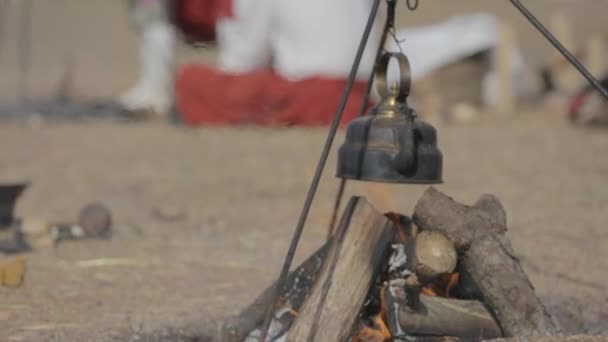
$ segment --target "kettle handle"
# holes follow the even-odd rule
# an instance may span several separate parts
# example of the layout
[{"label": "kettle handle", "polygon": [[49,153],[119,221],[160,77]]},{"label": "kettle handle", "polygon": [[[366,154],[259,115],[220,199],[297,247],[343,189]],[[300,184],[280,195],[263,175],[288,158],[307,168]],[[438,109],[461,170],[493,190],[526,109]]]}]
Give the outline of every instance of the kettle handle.
[{"label": "kettle handle", "polygon": [[409,96],[411,88],[411,73],[409,59],[402,53],[384,52],[379,58],[378,62],[375,67],[376,88],[381,98],[385,98],[389,96],[390,92],[387,75],[389,63],[392,57],[393,58],[397,59],[399,67],[400,79],[399,86],[399,90],[397,98],[400,101],[404,101]]},{"label": "kettle handle", "polygon": [[413,168],[416,161],[416,148],[414,128],[414,115],[410,112],[414,110],[406,106],[404,109],[408,111],[406,114],[405,124],[401,132],[399,132],[400,138],[400,146],[398,154],[393,158],[393,165],[398,172],[405,174]]},{"label": "kettle handle", "polygon": [[402,174],[407,172],[414,166],[415,160],[414,123],[413,124],[414,116],[411,108],[407,106],[406,101],[411,89],[411,74],[409,60],[403,53],[397,53],[385,52],[380,57],[375,69],[375,75],[377,83],[377,90],[382,99],[391,95],[388,86],[387,78],[388,66],[391,58],[397,59],[400,71],[400,83],[395,93],[391,94],[396,97],[397,101],[403,104],[402,110],[404,111],[405,117],[403,129],[398,133],[400,137],[400,148],[398,153],[393,160],[393,164],[396,170]]}]

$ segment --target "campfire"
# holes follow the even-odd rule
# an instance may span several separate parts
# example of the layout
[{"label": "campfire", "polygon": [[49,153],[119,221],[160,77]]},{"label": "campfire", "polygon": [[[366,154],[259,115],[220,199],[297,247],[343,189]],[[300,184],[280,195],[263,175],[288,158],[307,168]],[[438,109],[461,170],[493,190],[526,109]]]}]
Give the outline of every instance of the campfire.
[{"label": "campfire", "polygon": [[[403,213],[381,213],[363,197],[352,197],[346,206],[338,226],[333,227],[347,180],[401,184],[438,184],[442,182],[443,156],[437,145],[437,132],[433,126],[419,119],[407,101],[411,88],[411,72],[408,58],[402,53],[383,51],[384,42],[394,24],[396,1],[387,1],[387,14],[381,44],[378,48],[374,76],[381,99],[368,113],[351,121],[346,129],[345,140],[339,149],[336,176],[341,179],[334,205],[328,242],[291,273],[290,267],[344,108],[341,106],[328,136],[278,280],[237,316],[225,322],[221,331],[221,340],[229,342],[324,342],[349,341],[353,342],[479,340],[516,336],[525,338],[540,335],[550,335],[558,332],[518,261],[506,236],[507,226],[505,209],[495,196],[484,195],[472,206],[462,204],[430,187],[418,202],[411,217]],[[376,1],[350,75],[354,79],[380,1]],[[399,67],[399,82],[388,86],[389,63],[394,58]],[[347,86],[344,95],[344,104],[351,89]],[[361,114],[365,109],[368,101],[362,101]]]},{"label": "campfire", "polygon": [[[526,337],[558,333],[513,253],[506,237],[506,216],[503,207],[494,196],[484,195],[472,206],[463,205],[431,187],[419,201],[411,218],[397,213],[380,213],[363,197],[352,197],[346,208],[337,231],[329,241],[288,275],[286,287],[282,289],[280,304],[274,308],[274,315],[265,341],[350,341],[354,342],[480,340],[511,336]],[[260,340],[263,317],[272,302],[274,286],[269,288],[239,315],[227,321],[222,328],[222,341],[254,342]]]},{"label": "campfire", "polygon": [[[288,273],[352,87],[347,86],[322,152],[278,280],[239,315],[225,322],[221,332],[223,341],[233,342],[254,341],[322,342],[431,341],[459,340],[474,341],[504,337],[528,338],[537,336],[556,335],[559,331],[539,299],[513,251],[506,234],[507,226],[505,210],[497,198],[491,195],[482,195],[474,205],[465,205],[430,187],[418,202],[411,217],[398,213],[381,213],[363,197],[351,197],[335,232],[332,218],[329,241],[300,266]],[[351,121],[346,128],[345,140],[339,150],[336,176],[341,179],[334,207],[337,214],[347,180],[401,184],[438,184],[442,182],[443,156],[437,145],[437,132],[431,125],[421,120],[407,101],[412,86],[409,59],[401,52],[385,51],[386,38],[394,35],[396,1],[386,1],[387,13],[375,64],[374,74],[368,83],[368,94],[374,80],[381,99],[368,113]],[[375,0],[347,84],[354,82],[380,3]],[[566,56],[570,57],[520,1],[512,0],[512,4]],[[389,61],[397,61],[399,81],[388,87]],[[586,70],[575,58],[567,58],[581,70]],[[419,1],[407,1],[408,8],[415,10]],[[360,106],[362,115],[369,102],[367,96]]]}]

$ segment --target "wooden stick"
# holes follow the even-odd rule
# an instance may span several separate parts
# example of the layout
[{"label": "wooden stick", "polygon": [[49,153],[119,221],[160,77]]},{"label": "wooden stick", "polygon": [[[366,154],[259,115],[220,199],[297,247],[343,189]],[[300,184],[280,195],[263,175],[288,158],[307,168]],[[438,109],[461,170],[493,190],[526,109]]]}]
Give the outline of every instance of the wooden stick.
[{"label": "wooden stick", "polygon": [[515,108],[516,99],[515,101],[513,78],[512,58],[515,46],[515,33],[513,27],[509,24],[503,21],[500,25],[500,30],[499,39],[495,54],[495,63],[498,86],[497,110],[502,114],[512,115]]},{"label": "wooden stick", "polygon": [[386,217],[371,206],[364,198],[352,197],[346,209],[337,233],[336,242],[332,245],[318,278],[309,296],[305,301],[287,336],[287,342],[302,342],[306,341],[325,342],[345,341],[350,337],[352,330],[370,287],[380,269],[393,234],[393,225]]},{"label": "wooden stick", "polygon": [[[220,336],[219,340],[223,342],[241,342],[247,337],[250,332],[259,327],[262,323],[267,309],[272,303],[276,286],[276,282],[265,290],[246,308],[238,315],[227,320],[223,323],[220,329]],[[286,283],[286,287],[287,291],[282,293],[283,298],[289,300],[293,309],[298,310],[303,302],[320,270],[328,251],[332,241],[331,239],[307,259],[297,268],[289,273]]]},{"label": "wooden stick", "polygon": [[490,195],[483,195],[474,206],[463,205],[431,187],[425,193],[415,207],[414,222],[423,230],[438,230],[447,235],[453,242],[462,255],[463,266],[469,271],[471,279],[477,286],[486,304],[491,308],[506,336],[528,336],[557,334],[558,330],[552,321],[544,306],[535,294],[534,288],[524,272],[506,236],[506,216],[505,211],[498,199]]}]

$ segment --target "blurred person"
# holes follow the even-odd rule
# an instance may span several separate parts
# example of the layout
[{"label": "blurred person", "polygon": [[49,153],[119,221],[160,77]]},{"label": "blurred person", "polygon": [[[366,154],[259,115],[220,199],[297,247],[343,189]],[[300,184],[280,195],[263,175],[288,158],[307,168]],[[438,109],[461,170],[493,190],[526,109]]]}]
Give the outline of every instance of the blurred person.
[{"label": "blurred person", "polygon": [[142,114],[167,115],[173,103],[174,73],[176,32],[171,20],[171,0],[127,0],[132,23],[139,36],[139,73],[137,82],[119,98],[119,103],[129,112]]},{"label": "blurred person", "polygon": [[[608,101],[591,85],[587,85],[572,97],[569,103],[568,114],[568,118],[572,123],[586,125],[608,125]],[[603,87],[608,89],[608,75],[604,75],[600,82]]]},{"label": "blurred person", "polygon": [[[175,81],[175,100],[181,119],[188,125],[246,124],[323,125],[332,121],[371,8],[371,0],[209,0],[130,0],[133,17],[141,37],[141,75],[138,83],[120,99],[127,110],[149,109],[156,113],[168,113],[172,100],[173,72],[176,29],[190,42],[216,42],[219,51],[217,66],[197,65],[186,65],[179,69]],[[366,82],[373,68],[375,48],[378,44],[378,35],[374,33],[369,42],[344,117],[344,123],[356,116],[366,88]]]}]

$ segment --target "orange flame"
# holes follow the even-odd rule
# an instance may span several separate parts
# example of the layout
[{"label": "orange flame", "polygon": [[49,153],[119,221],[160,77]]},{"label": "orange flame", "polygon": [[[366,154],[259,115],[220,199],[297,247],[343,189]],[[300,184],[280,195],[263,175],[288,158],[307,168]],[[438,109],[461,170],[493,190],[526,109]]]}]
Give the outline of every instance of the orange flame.
[{"label": "orange flame", "polygon": [[391,340],[392,336],[387,326],[381,316],[382,315],[377,315],[372,318],[372,326],[364,326],[360,329],[357,332],[353,339],[353,342],[383,342]]},{"label": "orange flame", "polygon": [[430,296],[437,297],[438,295],[438,294],[434,288],[433,283],[432,285],[424,287],[421,288],[420,292],[423,294]]},{"label": "orange flame", "polygon": [[391,212],[385,214],[385,217],[394,224],[397,228],[396,230],[398,234],[397,238],[400,243],[405,243],[408,238],[408,237],[405,232],[405,227],[401,224],[399,215],[395,213]]},{"label": "orange flame", "polygon": [[451,297],[451,292],[455,289],[459,282],[460,277],[458,272],[454,272],[454,273],[443,276],[431,283],[423,287],[421,290],[422,293],[431,296]]},{"label": "orange flame", "polygon": [[458,272],[454,272],[456,273],[451,274],[447,283],[446,289],[445,292],[446,297],[450,297],[453,290],[455,289],[459,282],[460,278],[460,274]]},{"label": "orange flame", "polygon": [[[388,319],[385,302],[385,286],[380,291],[380,295],[379,297],[381,312],[371,318],[371,324],[361,324],[361,326],[354,336],[352,342],[382,342],[389,341],[393,338],[387,325]],[[440,278],[421,288],[421,293],[431,296],[436,296],[449,297],[458,284],[460,276],[458,272],[451,273]]]}]

